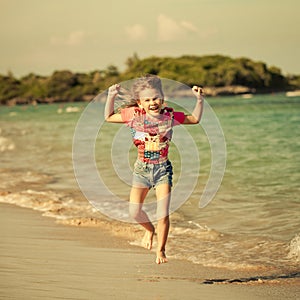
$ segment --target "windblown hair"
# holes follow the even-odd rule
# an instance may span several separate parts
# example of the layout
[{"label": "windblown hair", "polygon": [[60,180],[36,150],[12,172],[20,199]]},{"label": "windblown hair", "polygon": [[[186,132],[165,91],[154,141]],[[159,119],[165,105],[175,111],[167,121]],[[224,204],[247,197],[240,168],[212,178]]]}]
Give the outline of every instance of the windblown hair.
[{"label": "windblown hair", "polygon": [[138,107],[137,101],[139,100],[139,95],[142,90],[147,89],[155,89],[160,93],[162,97],[164,97],[161,80],[159,77],[151,74],[148,74],[144,76],[136,79],[135,80],[129,92],[126,88],[121,88],[119,94],[119,99],[120,97],[123,103],[121,107],[118,109],[129,107]]},{"label": "windblown hair", "polygon": [[161,80],[159,77],[154,75],[148,74],[143,77],[136,79],[132,87],[132,90],[133,100],[137,101],[139,99],[139,95],[141,91],[148,88],[152,89],[156,89],[162,96],[163,97],[162,85]]}]

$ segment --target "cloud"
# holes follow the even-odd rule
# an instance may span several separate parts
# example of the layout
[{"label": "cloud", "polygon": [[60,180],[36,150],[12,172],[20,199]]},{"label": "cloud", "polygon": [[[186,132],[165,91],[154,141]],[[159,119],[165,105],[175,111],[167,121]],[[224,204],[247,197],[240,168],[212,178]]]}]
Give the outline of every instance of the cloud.
[{"label": "cloud", "polygon": [[136,40],[134,41],[140,40],[144,40],[146,37],[146,31],[143,25],[139,24],[133,24],[135,25],[127,26],[125,27],[125,31],[128,36],[131,40]]},{"label": "cloud", "polygon": [[67,35],[68,36],[62,37],[54,36],[50,38],[50,43],[53,45],[60,45],[77,46],[83,44],[84,41],[87,35],[83,30],[76,30],[78,31],[73,31]]},{"label": "cloud", "polygon": [[66,41],[66,44],[69,45],[78,45],[82,44],[84,39],[86,35],[84,31],[81,30],[77,31],[71,32]]},{"label": "cloud", "polygon": [[209,27],[211,28],[207,28],[201,31],[200,36],[204,39],[206,39],[213,36],[217,35],[219,32],[219,30],[218,29],[214,27]]},{"label": "cloud", "polygon": [[183,39],[187,34],[192,33],[198,33],[198,28],[195,26],[190,22],[183,20],[178,22],[167,16],[163,14],[160,14],[157,19],[158,31],[158,40],[164,42],[179,40]]},{"label": "cloud", "polygon": [[[192,37],[195,38],[207,38],[211,36],[216,34],[216,29],[211,28],[199,30],[192,22],[184,20],[175,20],[168,16],[164,14],[160,14],[157,18],[157,39],[159,42],[182,41]],[[140,41],[145,40],[148,34],[147,30],[144,25],[138,24],[133,24],[125,27],[125,32],[128,38],[132,41]]]},{"label": "cloud", "polygon": [[194,32],[198,32],[198,28],[193,25],[192,23],[185,21],[181,21],[180,23],[181,27],[186,29],[187,31]]}]

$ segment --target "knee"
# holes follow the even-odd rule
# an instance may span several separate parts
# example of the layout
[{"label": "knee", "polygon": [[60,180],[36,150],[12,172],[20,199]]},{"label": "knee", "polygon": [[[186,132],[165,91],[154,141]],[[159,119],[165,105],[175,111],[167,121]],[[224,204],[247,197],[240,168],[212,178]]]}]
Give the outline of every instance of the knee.
[{"label": "knee", "polygon": [[162,215],[157,215],[158,223],[163,224],[169,224],[169,215],[165,215],[161,214]]},{"label": "knee", "polygon": [[138,220],[140,217],[141,212],[141,208],[139,204],[131,203],[130,202],[129,209],[129,213],[130,217],[134,219],[134,220]]},{"label": "knee", "polygon": [[158,208],[156,212],[157,221],[158,220],[162,220],[160,221],[164,222],[169,220],[169,215],[170,213],[168,208],[164,207],[165,208]]}]

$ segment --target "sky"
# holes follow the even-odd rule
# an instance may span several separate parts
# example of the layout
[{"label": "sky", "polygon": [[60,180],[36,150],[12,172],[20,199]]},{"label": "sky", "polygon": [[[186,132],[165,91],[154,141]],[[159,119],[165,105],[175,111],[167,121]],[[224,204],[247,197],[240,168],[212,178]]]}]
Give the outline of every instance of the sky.
[{"label": "sky", "polygon": [[75,72],[88,72],[105,69],[110,65],[116,65],[120,71],[125,70],[127,59],[136,53],[141,59],[151,56],[176,57],[184,55],[210,55],[219,54],[234,57],[247,57],[256,61],[263,61],[269,66],[279,67],[284,74],[300,74],[300,20],[299,16],[300,0],[148,0],[0,0],[0,75],[12,72],[17,78],[32,73],[49,76],[56,70],[69,70]]}]

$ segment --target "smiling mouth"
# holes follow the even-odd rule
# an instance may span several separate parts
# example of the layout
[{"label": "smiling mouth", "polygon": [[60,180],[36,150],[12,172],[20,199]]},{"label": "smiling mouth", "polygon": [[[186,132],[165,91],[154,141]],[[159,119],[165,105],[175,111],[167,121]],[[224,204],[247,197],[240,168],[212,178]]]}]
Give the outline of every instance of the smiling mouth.
[{"label": "smiling mouth", "polygon": [[158,106],[154,105],[156,106],[151,106],[149,107],[149,111],[157,111],[159,108],[159,106]]}]

